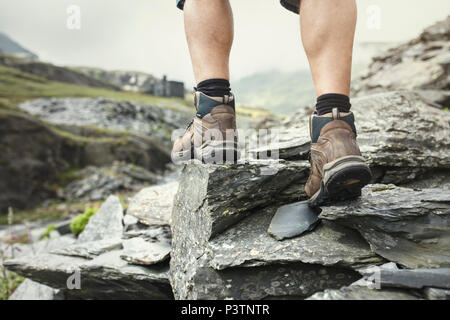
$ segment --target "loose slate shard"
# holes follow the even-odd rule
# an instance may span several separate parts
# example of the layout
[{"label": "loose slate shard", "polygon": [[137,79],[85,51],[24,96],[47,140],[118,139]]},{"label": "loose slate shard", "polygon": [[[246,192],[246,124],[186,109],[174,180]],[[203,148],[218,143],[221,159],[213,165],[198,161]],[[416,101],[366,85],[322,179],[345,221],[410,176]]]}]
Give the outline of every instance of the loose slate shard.
[{"label": "loose slate shard", "polygon": [[420,289],[428,287],[446,289],[450,289],[450,268],[420,269],[398,269],[395,264],[390,263],[379,267],[370,267],[360,272],[365,276],[363,277],[378,277],[381,287],[394,287],[403,288]]},{"label": "loose slate shard", "polygon": [[308,201],[302,201],[280,207],[277,211],[272,220],[268,230],[269,234],[279,241],[299,236],[305,232],[314,230],[313,229],[317,226],[320,221],[319,217],[320,209],[316,208],[312,208],[308,205]]}]

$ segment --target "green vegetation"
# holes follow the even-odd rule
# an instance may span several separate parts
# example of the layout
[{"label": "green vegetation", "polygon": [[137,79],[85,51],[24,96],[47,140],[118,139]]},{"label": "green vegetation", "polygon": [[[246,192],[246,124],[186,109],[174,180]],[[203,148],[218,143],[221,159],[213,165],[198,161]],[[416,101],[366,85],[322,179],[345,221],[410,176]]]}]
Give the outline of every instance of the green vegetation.
[{"label": "green vegetation", "polygon": [[392,187],[386,186],[387,187],[382,187],[372,188],[371,191],[374,192],[379,192],[389,190],[394,190],[395,188],[396,187]]},{"label": "green vegetation", "polygon": [[52,231],[53,232],[56,228],[57,227],[53,224],[52,224],[48,226],[45,232],[41,235],[41,239],[50,239],[50,235]]},{"label": "green vegetation", "polygon": [[77,236],[82,232],[92,216],[98,211],[98,208],[97,208],[90,207],[85,209],[84,213],[81,214],[75,217],[72,221],[70,225],[70,228],[73,234],[77,235]]},{"label": "green vegetation", "polygon": [[3,265],[3,261],[7,259],[3,250],[0,247],[0,262],[1,260],[0,269],[0,300],[7,300],[8,298],[20,284],[24,279],[24,278],[12,272],[7,271]]}]

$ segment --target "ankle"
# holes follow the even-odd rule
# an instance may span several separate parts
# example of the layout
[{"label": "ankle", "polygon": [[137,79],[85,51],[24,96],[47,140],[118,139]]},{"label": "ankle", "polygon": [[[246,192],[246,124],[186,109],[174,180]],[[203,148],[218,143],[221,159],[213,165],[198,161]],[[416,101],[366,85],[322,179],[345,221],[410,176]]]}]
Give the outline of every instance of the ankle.
[{"label": "ankle", "polygon": [[329,93],[321,95],[317,98],[316,111],[319,116],[326,116],[328,113],[330,117],[334,108],[337,108],[340,113],[344,116],[344,115],[349,113],[351,108],[350,99],[348,96],[341,94]]},{"label": "ankle", "polygon": [[200,82],[195,89],[195,91],[198,91],[210,97],[220,97],[229,96],[231,92],[230,83],[228,80],[215,78],[213,79],[208,79]]}]

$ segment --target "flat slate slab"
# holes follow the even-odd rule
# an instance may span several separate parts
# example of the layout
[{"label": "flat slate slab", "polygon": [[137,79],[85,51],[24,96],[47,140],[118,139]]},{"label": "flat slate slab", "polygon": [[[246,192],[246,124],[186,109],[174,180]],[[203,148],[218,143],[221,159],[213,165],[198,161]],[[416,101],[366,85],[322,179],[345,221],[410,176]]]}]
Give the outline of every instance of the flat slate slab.
[{"label": "flat slate slab", "polygon": [[109,238],[114,238],[116,239],[121,237],[123,233],[123,209],[120,200],[115,196],[109,196],[95,215],[91,217],[83,232],[78,236],[77,243],[88,242],[102,240]]},{"label": "flat slate slab", "polygon": [[328,289],[322,292],[318,292],[305,300],[420,300],[421,298],[408,292],[400,290],[392,289],[384,289],[382,290],[372,289],[362,286],[352,286],[348,287],[344,287],[340,289]]},{"label": "flat slate slab", "polygon": [[132,238],[123,242],[124,250],[121,255],[121,258],[132,264],[143,265],[152,265],[166,261],[170,257],[170,253],[171,249],[170,243],[164,242],[150,242],[145,240],[141,238]]},{"label": "flat slate slab", "polygon": [[383,259],[373,253],[362,237],[355,231],[332,222],[325,221],[314,230],[299,237],[278,242],[267,233],[267,229],[277,208],[268,208],[252,215],[215,238],[209,241],[208,246],[211,253],[211,266],[218,270],[241,266],[259,266],[279,263],[298,262],[328,266],[346,267],[355,270],[365,266],[382,264]]},{"label": "flat slate slab", "polygon": [[450,192],[440,189],[430,189],[416,190],[398,187],[391,185],[372,185],[364,188],[361,198],[329,206],[323,207],[320,218],[340,223],[358,230],[370,245],[373,251],[387,259],[411,269],[424,268],[450,268]]},{"label": "flat slate slab", "polygon": [[391,263],[377,267],[370,267],[365,270],[359,270],[366,278],[378,279],[380,287],[396,287],[401,288],[422,289],[428,287],[446,289],[450,289],[450,268],[422,269],[399,269],[395,264]]},{"label": "flat slate slab", "polygon": [[92,259],[99,255],[113,250],[122,249],[122,241],[123,240],[119,239],[108,238],[103,240],[93,241],[79,243],[75,243],[71,245],[52,250],[49,252],[56,254],[70,256],[87,258],[88,259]]},{"label": "flat slate slab", "polygon": [[64,297],[63,292],[61,291],[33,281],[29,279],[25,279],[16,289],[13,293],[7,300],[62,300]]},{"label": "flat slate slab", "polygon": [[165,226],[163,225],[169,226],[170,224],[174,198],[178,188],[178,182],[171,182],[166,184],[158,185],[143,189],[135,196],[131,199],[127,210],[127,214],[135,217],[142,223],[151,226]]},{"label": "flat slate slab", "polygon": [[268,233],[276,239],[280,241],[291,238],[297,237],[306,232],[311,231],[320,223],[320,219],[318,217],[320,213],[320,209],[316,208],[311,208],[307,200],[282,206],[278,209],[273,217],[268,229]]},{"label": "flat slate slab", "polygon": [[[28,278],[56,289],[65,290],[66,298],[87,299],[173,299],[168,278],[168,264],[152,268],[130,265],[120,257],[122,250],[115,250],[101,255],[91,260],[78,257],[72,257],[46,253],[6,261],[5,265],[8,269]],[[80,275],[81,289],[68,290],[67,285],[68,278],[72,276],[78,271]]]}]

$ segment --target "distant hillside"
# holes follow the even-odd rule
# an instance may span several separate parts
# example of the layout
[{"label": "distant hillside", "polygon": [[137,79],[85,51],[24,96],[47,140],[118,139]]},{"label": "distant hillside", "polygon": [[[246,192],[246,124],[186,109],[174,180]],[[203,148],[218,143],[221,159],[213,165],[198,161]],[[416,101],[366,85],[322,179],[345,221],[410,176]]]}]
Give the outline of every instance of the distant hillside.
[{"label": "distant hillside", "polygon": [[147,73],[142,72],[113,70],[113,71],[89,67],[72,67],[71,69],[84,74],[88,76],[104,82],[109,83],[123,90],[129,91],[140,92],[159,96],[176,97],[183,98],[185,94],[184,82],[168,80],[165,76],[161,79]]},{"label": "distant hillside", "polygon": [[26,49],[22,46],[13,40],[5,34],[1,32],[0,33],[0,53],[17,56],[24,58],[27,58],[31,60],[38,60],[39,58],[36,54]]},{"label": "distant hillside", "polygon": [[[233,89],[236,94],[238,102],[246,105],[261,106],[273,112],[284,114],[291,114],[295,112],[299,109],[314,103],[315,99],[315,92],[311,76],[309,70],[301,70],[293,72],[283,72],[274,70],[254,74],[243,78],[233,83]],[[361,43],[355,46],[353,69],[353,75],[356,77],[364,71],[372,60],[372,58],[393,45],[389,43]]]},{"label": "distant hillside", "polygon": [[246,105],[261,106],[273,112],[284,114],[290,114],[296,111],[300,108],[308,105],[313,102],[315,97],[312,79],[308,71],[299,71],[290,73],[286,73],[278,71],[266,71],[268,72],[257,73],[253,75],[243,78],[238,81],[233,83],[233,89],[239,102]]}]

